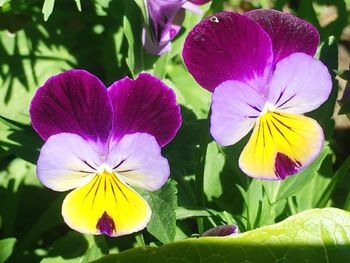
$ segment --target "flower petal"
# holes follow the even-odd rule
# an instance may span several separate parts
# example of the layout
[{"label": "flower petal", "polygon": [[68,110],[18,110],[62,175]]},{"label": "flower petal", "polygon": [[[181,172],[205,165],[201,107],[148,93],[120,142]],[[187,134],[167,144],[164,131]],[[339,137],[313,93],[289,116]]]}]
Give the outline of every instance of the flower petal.
[{"label": "flower petal", "polygon": [[48,79],[44,85],[38,89],[31,103],[30,110],[30,114],[33,127],[45,141],[52,135],[65,132],[77,134],[88,140],[105,142],[109,137],[112,125],[112,109],[109,100],[107,91],[105,87],[97,77],[83,70],[69,70]]},{"label": "flower petal", "polygon": [[141,73],[136,80],[125,78],[112,84],[109,89],[109,93],[114,110],[114,124],[113,139],[118,140],[122,138],[125,134],[129,134],[137,132],[147,133],[153,135],[162,147],[172,140],[181,124],[180,108],[176,103],[175,93],[168,87],[158,79],[146,73]]},{"label": "flower petal", "polygon": [[212,0],[188,0],[188,1],[193,3],[197,5],[202,5],[207,3]]},{"label": "flower petal", "polygon": [[317,108],[326,101],[330,94],[332,87],[332,80],[327,68],[324,64],[310,56],[302,53],[296,53],[289,56],[277,63],[275,71],[271,81],[271,84],[268,96],[268,101],[277,107],[279,111],[298,114],[311,111]]},{"label": "flower petal", "polygon": [[318,123],[312,119],[301,115],[287,114],[279,112],[269,112],[261,116],[251,137],[241,154],[239,161],[239,165],[243,172],[252,177],[262,179],[279,180],[296,173],[311,163],[318,155],[323,145],[324,139],[322,130]]},{"label": "flower petal", "polygon": [[111,236],[118,236],[132,233],[143,229],[147,224],[151,215],[151,209],[145,200],[133,190],[122,182],[116,174],[103,171],[95,176],[87,185],[77,188],[67,195],[63,203],[62,210],[62,214],[66,223],[73,229],[80,232],[90,234],[105,234]]},{"label": "flower petal", "polygon": [[129,135],[125,135],[111,150],[106,162],[118,175],[125,182],[130,185],[140,187],[152,191],[159,189],[163,185],[165,184],[170,174],[168,161],[161,156],[161,149],[154,137],[145,133],[136,133]]},{"label": "flower petal", "polygon": [[210,131],[214,139],[219,143],[226,146],[234,144],[244,137],[252,128],[256,120],[259,116],[264,106],[264,99],[259,95],[255,89],[244,83],[233,80],[226,81],[221,84],[215,89],[212,97],[211,118],[211,124]]},{"label": "flower petal", "polygon": [[150,32],[144,28],[143,33],[143,44],[146,50],[150,53],[156,55],[161,55],[166,52],[170,50],[171,47],[170,42],[177,34],[180,31],[182,23],[184,19],[184,11],[181,9],[186,0],[146,0],[147,7],[150,20],[150,24],[151,32]]},{"label": "flower petal", "polygon": [[60,133],[62,134],[53,135],[49,138],[41,149],[37,165],[37,175],[41,182],[47,187],[57,191],[66,191],[78,187],[87,183],[93,178],[101,162],[101,160],[98,154],[90,144],[81,137],[79,135],[67,133]]},{"label": "flower petal", "polygon": [[271,36],[274,53],[274,64],[275,64],[282,59],[296,52],[302,52],[313,56],[316,52],[319,41],[319,34],[316,28],[311,24],[306,21],[287,13],[269,9],[257,9],[244,14],[248,17],[262,26],[265,31]]},{"label": "flower petal", "polygon": [[187,37],[184,45],[183,54],[184,61],[189,71],[200,85],[210,91],[212,91],[221,83],[227,80],[238,80],[244,82],[248,82],[257,89],[262,88],[266,83],[268,78],[273,57],[271,40],[268,34],[257,24],[244,16],[230,12],[222,12],[207,18],[194,27]]}]

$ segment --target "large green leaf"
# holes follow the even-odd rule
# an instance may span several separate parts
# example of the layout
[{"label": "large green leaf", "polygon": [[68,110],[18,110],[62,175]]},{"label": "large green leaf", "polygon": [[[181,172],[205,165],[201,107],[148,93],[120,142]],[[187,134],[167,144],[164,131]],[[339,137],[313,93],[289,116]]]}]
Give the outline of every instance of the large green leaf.
[{"label": "large green leaf", "polygon": [[152,247],[146,247],[133,249],[114,255],[109,255],[95,262],[101,263],[150,262],[250,262],[313,262],[317,263],[328,262],[347,262],[350,257],[350,213],[336,208],[328,208],[324,209],[318,209],[308,210],[287,219],[280,223],[251,231],[232,237],[213,237],[193,239],[193,238],[163,246],[158,248]]}]

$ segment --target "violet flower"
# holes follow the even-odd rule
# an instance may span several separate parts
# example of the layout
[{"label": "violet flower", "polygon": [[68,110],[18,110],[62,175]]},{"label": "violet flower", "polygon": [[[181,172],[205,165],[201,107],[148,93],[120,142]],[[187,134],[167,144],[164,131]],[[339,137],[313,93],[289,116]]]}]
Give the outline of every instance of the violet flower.
[{"label": "violet flower", "polygon": [[143,28],[142,39],[144,48],[150,53],[154,55],[161,55],[171,50],[171,42],[180,31],[185,15],[185,8],[202,16],[202,12],[197,5],[203,5],[211,0],[193,0],[189,1],[185,0],[145,0],[148,11],[149,19],[149,30],[145,27]]},{"label": "violet flower", "polygon": [[181,124],[180,108],[176,103],[174,92],[158,79],[148,74],[140,74],[136,80],[125,78],[115,82],[107,89],[97,77],[83,70],[70,70],[50,78],[36,93],[31,103],[30,114],[33,127],[46,142],[41,150],[37,165],[37,174],[41,182],[47,187],[57,191],[66,191],[74,189],[65,198],[62,208],[63,219],[71,228],[83,233],[96,234],[104,233],[110,236],[118,236],[128,234],[143,229],[147,224],[151,215],[151,210],[147,202],[135,191],[129,185],[152,191],[158,189],[167,181],[170,172],[167,160],[161,156],[161,147],[167,144],[175,135]]},{"label": "violet flower", "polygon": [[212,109],[210,133],[219,144],[226,146],[235,144],[253,129],[253,132],[239,159],[239,165],[242,171],[251,177],[264,179],[277,180],[296,173],[311,163],[319,153],[324,143],[324,137],[322,129],[316,121],[302,115],[319,107],[329,96],[332,86],[331,77],[325,65],[312,57],[315,53],[319,39],[318,32],[311,24],[292,15],[272,10],[255,10],[242,15],[226,11],[207,18],[196,26],[189,34],[184,44],[183,57],[189,71],[200,85],[213,93],[211,111]]}]

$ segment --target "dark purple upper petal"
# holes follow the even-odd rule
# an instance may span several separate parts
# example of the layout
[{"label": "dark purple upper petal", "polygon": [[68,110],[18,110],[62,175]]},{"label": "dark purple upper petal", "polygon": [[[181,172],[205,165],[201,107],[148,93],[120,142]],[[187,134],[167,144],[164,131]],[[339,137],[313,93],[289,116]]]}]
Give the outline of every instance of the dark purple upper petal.
[{"label": "dark purple upper petal", "polygon": [[114,140],[118,140],[126,134],[131,134],[137,132],[143,132],[153,135],[156,139],[160,146],[163,146],[173,139],[181,124],[180,108],[176,103],[175,93],[168,87],[158,79],[146,73],[141,73],[136,80],[132,80],[127,77],[112,84],[108,91],[114,110],[114,128],[112,136]]},{"label": "dark purple upper petal", "polygon": [[210,91],[212,91],[221,83],[227,80],[237,80],[251,84],[254,88],[259,89],[265,85],[269,76],[273,57],[271,40],[268,34],[256,23],[244,16],[230,12],[222,12],[207,18],[192,29],[187,38],[184,45],[183,54],[184,61],[189,71],[200,85]]},{"label": "dark purple upper petal", "polygon": [[146,0],[149,17],[149,20],[151,32],[147,31],[144,27],[143,36],[143,44],[146,50],[151,53],[155,55],[160,55],[170,50],[170,41],[177,35],[181,28],[182,23],[184,19],[184,10],[182,10],[182,6],[187,1],[183,0]]},{"label": "dark purple upper petal", "polygon": [[319,34],[316,28],[311,24],[306,21],[287,13],[269,9],[256,9],[245,14],[245,15],[262,26],[265,31],[269,34],[272,40],[274,55],[274,64],[293,53],[298,52],[302,52],[312,56],[315,54],[319,41]]},{"label": "dark purple upper petal", "polygon": [[48,79],[43,86],[38,89],[32,100],[30,107],[30,115],[33,127],[45,141],[52,135],[65,132],[77,134],[87,140],[104,142],[108,140],[112,127],[113,111],[109,99],[107,90],[101,81],[95,76],[83,70],[69,70]]}]

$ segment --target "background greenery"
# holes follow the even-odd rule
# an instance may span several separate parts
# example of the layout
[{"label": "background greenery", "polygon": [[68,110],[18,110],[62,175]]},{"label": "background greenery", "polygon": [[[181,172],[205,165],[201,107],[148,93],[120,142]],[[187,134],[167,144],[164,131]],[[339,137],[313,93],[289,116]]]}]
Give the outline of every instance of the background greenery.
[{"label": "background greenery", "polygon": [[[182,44],[189,31],[202,18],[187,12],[183,28],[173,43],[172,51],[160,57],[154,57],[144,52],[141,43],[141,29],[144,22],[139,0],[74,0],[0,0],[0,258],[0,262],[89,262],[117,252],[146,244],[153,247],[145,250],[140,248],[102,259],[101,262],[135,262],[135,258],[156,262],[164,260],[198,262],[229,262],[234,257],[238,263],[248,259],[252,262],[300,262],[308,256],[315,262],[326,262],[330,259],[344,260],[350,258],[350,213],[335,209],[314,210],[298,213],[311,208],[335,207],[350,211],[350,157],[348,120],[343,121],[343,129],[335,128],[334,109],[342,106],[341,113],[346,115],[350,110],[350,100],[337,101],[340,80],[343,87],[350,78],[348,49],[350,45],[347,26],[349,19],[350,1],[332,0],[221,1],[216,0],[202,7],[207,15],[226,9],[241,12],[256,8],[272,8],[288,11],[314,24],[320,30],[321,42],[317,55],[328,67],[333,77],[334,83],[331,97],[321,108],[309,114],[320,122],[325,131],[327,143],[317,160],[299,174],[278,182],[252,180],[239,171],[237,159],[248,137],[235,146],[225,148],[216,144],[209,135],[207,119],[211,94],[200,87],[187,72],[181,57]],[[30,125],[28,106],[35,91],[50,76],[71,68],[83,68],[98,76],[107,85],[127,75],[134,78],[140,71],[147,71],[161,78],[175,91],[182,110],[183,124],[175,140],[165,147],[163,153],[169,160],[171,168],[171,181],[161,189],[152,193],[142,193],[151,205],[154,214],[146,230],[136,234],[117,238],[83,235],[69,229],[63,222],[60,211],[65,193],[57,193],[43,187],[35,175],[35,165],[42,142]],[[253,230],[235,238],[212,239],[208,238],[194,238],[213,226],[236,223],[241,232]],[[304,228],[303,238],[296,235]],[[287,219],[280,224],[261,228]],[[158,249],[155,247],[171,243]],[[166,258],[172,252],[173,257]]]}]

